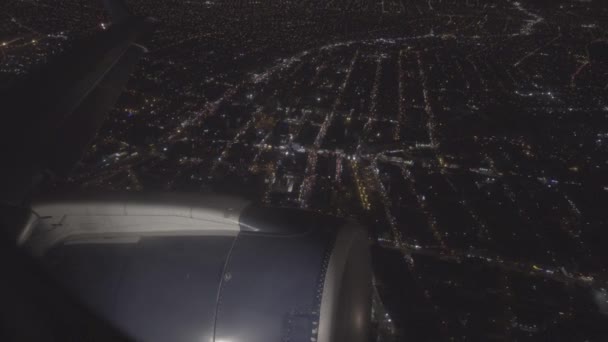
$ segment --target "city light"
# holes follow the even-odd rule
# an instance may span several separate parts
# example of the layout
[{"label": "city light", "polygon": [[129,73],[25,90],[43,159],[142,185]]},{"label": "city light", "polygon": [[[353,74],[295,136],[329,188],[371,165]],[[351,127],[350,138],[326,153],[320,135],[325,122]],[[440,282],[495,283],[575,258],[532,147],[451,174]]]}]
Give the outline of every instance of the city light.
[{"label": "city light", "polygon": [[[346,11],[341,2],[225,1],[176,3],[152,0],[134,3],[136,12],[154,15],[162,24],[119,100],[80,162],[68,177],[54,179],[53,187],[91,191],[227,192],[242,195],[269,206],[296,208],[358,221],[369,228],[370,243],[377,247],[379,290],[396,311],[386,320],[399,326],[400,340],[407,340],[409,332],[424,326],[420,340],[541,340],[562,335],[564,339],[606,340],[601,325],[597,333],[586,328],[568,335],[574,327],[608,323],[597,307],[605,297],[598,289],[608,287],[608,264],[605,251],[608,199],[608,103],[606,99],[608,72],[605,50],[593,51],[590,43],[605,36],[606,7],[598,1],[437,1],[353,1]],[[115,26],[65,18],[101,18],[91,9],[78,7],[45,19],[25,2],[16,2],[22,13],[31,13],[28,21],[17,18],[8,25],[1,52],[0,76],[12,82],[64,51],[73,41]]]}]

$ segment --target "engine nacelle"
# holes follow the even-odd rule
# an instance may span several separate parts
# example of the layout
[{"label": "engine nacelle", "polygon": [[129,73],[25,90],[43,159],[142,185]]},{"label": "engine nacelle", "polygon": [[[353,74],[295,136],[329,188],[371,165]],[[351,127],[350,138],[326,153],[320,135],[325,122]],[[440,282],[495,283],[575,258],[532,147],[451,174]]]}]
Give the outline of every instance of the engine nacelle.
[{"label": "engine nacelle", "polygon": [[294,209],[263,208],[237,198],[218,196],[161,195],[144,197],[138,195],[127,198],[48,200],[35,203],[32,208],[38,219],[31,220],[22,237],[24,245],[41,258],[51,273],[91,309],[137,340],[146,341],[276,342],[328,342],[333,341],[368,342],[370,328],[372,272],[366,231],[355,222]]}]

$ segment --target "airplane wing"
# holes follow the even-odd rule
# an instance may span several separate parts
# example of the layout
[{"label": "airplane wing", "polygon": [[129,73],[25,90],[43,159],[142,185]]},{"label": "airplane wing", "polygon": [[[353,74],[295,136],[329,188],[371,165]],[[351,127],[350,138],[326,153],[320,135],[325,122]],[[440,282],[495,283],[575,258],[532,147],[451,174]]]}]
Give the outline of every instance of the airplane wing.
[{"label": "airplane wing", "polygon": [[73,341],[79,340],[96,341],[130,341],[128,337],[90,311],[53,281],[35,259],[15,245],[15,233],[30,215],[30,210],[21,206],[35,186],[46,177],[55,174],[65,174],[79,159],[117,100],[138,60],[147,50],[142,44],[153,30],[155,21],[151,19],[131,16],[122,0],[103,0],[113,22],[108,29],[77,43],[18,85],[0,94],[0,111],[3,120],[0,124],[0,155],[2,159],[0,170],[0,263],[5,281],[0,285],[0,302],[5,303],[0,310],[0,321],[4,329],[0,329],[0,341],[38,341],[42,340]]},{"label": "airplane wing", "polygon": [[155,19],[131,16],[122,0],[104,0],[113,23],[107,29],[77,43],[20,84],[0,95],[4,116],[0,131],[0,151],[3,158],[0,174],[0,201],[11,204],[19,204],[40,180],[52,175],[65,175],[80,158],[120,95],[139,58],[147,51],[143,44],[154,28]]}]

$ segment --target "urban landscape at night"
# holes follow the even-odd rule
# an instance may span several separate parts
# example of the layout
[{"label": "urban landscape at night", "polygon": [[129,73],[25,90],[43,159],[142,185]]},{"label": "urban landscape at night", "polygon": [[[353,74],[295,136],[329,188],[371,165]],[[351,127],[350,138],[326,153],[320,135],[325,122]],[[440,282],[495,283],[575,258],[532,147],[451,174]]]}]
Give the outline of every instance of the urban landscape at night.
[{"label": "urban landscape at night", "polygon": [[[80,191],[225,193],[242,196],[268,206],[296,208],[358,220],[370,229],[375,286],[398,341],[608,341],[608,5],[602,0],[352,0],[348,1],[226,0],[197,1],[128,0],[133,13],[158,18],[158,26],[118,102],[80,162],[68,177],[55,177],[40,192]],[[8,1],[0,7],[0,90],[9,88],[79,40],[111,26],[100,3],[86,0]]]}]

